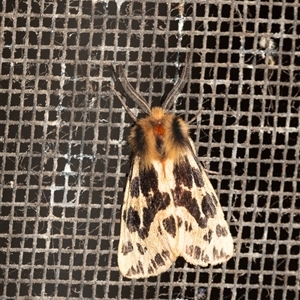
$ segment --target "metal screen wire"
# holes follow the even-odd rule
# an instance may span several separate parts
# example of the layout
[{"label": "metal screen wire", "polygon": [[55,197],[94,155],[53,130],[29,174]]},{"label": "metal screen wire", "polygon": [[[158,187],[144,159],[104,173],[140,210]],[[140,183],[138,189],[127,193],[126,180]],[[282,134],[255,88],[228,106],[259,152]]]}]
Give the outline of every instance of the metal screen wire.
[{"label": "metal screen wire", "polygon": [[[0,5],[0,156],[1,160],[0,189],[0,265],[0,299],[299,299],[300,237],[300,181],[299,177],[300,139],[299,127],[300,119],[300,39],[300,6],[297,0],[275,1],[140,1],[4,0]],[[129,81],[150,105],[158,105],[178,80],[187,51],[192,54],[185,87],[172,110],[187,122],[199,113],[189,129],[199,156],[218,195],[235,244],[235,255],[227,263],[207,268],[196,267],[179,258],[168,272],[147,279],[131,280],[120,275],[117,263],[117,251],[120,229],[121,207],[131,160],[127,141],[132,121],[111,90],[112,80],[111,64],[122,64]],[[139,112],[132,100],[126,99],[134,114]]]}]

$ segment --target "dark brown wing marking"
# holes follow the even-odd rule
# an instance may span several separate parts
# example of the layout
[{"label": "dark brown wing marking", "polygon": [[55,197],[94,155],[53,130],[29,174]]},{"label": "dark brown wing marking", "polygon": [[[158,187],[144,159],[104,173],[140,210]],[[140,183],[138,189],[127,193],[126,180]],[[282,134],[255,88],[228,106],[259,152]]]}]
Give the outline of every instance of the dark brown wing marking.
[{"label": "dark brown wing marking", "polygon": [[176,232],[177,233],[175,220],[173,216],[171,216],[169,217],[164,219],[163,222],[162,222],[165,229],[173,238],[176,236]]},{"label": "dark brown wing marking", "polygon": [[132,198],[134,197],[138,198],[140,194],[140,186],[139,177],[136,177],[132,179],[130,183],[130,194]]},{"label": "dark brown wing marking", "polygon": [[192,169],[186,157],[183,157],[179,162],[179,163],[174,165],[174,169],[173,172],[175,180],[176,186],[176,187],[180,187],[182,185],[190,189],[192,188],[193,184]]},{"label": "dark brown wing marking", "polygon": [[226,228],[221,226],[218,224],[216,227],[216,233],[218,237],[224,236],[225,238],[228,234],[228,232]]},{"label": "dark brown wing marking", "polygon": [[201,248],[199,246],[195,246],[191,245],[190,246],[186,246],[186,254],[188,254],[190,256],[196,258],[194,259],[199,259],[201,255]]},{"label": "dark brown wing marking", "polygon": [[158,188],[158,175],[154,168],[147,170],[141,170],[139,177],[135,177],[130,187],[130,193],[135,195],[139,194],[141,189],[142,194],[144,195],[147,206],[143,208],[142,212],[140,212],[131,207],[124,211],[123,219],[130,233],[136,232],[137,230],[139,237],[143,240],[148,237],[149,233],[150,227],[156,215],[159,211],[167,208],[170,203],[171,199],[169,194],[164,192],[160,192]]},{"label": "dark brown wing marking", "polygon": [[213,203],[212,198],[209,194],[205,194],[207,195],[204,195],[201,206],[202,206],[202,210],[206,217],[209,218],[213,218],[216,214],[217,213],[216,208]]},{"label": "dark brown wing marking", "polygon": [[192,168],[192,173],[196,186],[200,188],[204,186],[204,182],[202,178],[201,174],[199,170],[195,168]]},{"label": "dark brown wing marking", "polygon": [[140,243],[137,243],[136,245],[139,252],[143,255],[146,253],[147,249],[147,247],[143,247]]},{"label": "dark brown wing marking", "polygon": [[144,271],[142,262],[139,259],[136,265],[131,267],[128,271],[126,275],[128,277],[130,277],[137,274],[144,274]]},{"label": "dark brown wing marking", "polygon": [[122,246],[122,252],[125,256],[126,255],[131,252],[133,251],[133,245],[130,240],[126,245],[125,242]]},{"label": "dark brown wing marking", "polygon": [[181,217],[180,219],[179,215],[178,217],[177,215],[178,228],[180,228],[183,222]]},{"label": "dark brown wing marking", "polygon": [[176,187],[172,192],[173,197],[175,206],[181,206],[186,208],[187,210],[196,221],[201,228],[206,228],[207,226],[207,217],[201,217],[201,214],[198,206],[195,205],[196,201],[196,199],[192,197],[192,196],[191,192],[180,187]]},{"label": "dark brown wing marking", "polygon": [[213,255],[214,259],[219,260],[221,258],[228,258],[232,257],[229,255],[225,255],[227,254],[223,252],[223,249],[218,249],[215,247],[213,247]]},{"label": "dark brown wing marking", "polygon": [[210,228],[208,232],[206,233],[208,234],[205,234],[203,238],[204,238],[205,241],[209,241],[207,242],[210,243],[212,239],[213,232]]},{"label": "dark brown wing marking", "polygon": [[145,133],[141,125],[137,123],[134,126],[131,130],[129,138],[129,145],[131,148],[132,153],[133,153],[136,155],[143,156],[145,153],[147,149],[147,146],[145,138]]},{"label": "dark brown wing marking", "polygon": [[174,199],[175,206],[181,206],[185,207],[188,211],[194,218],[198,224],[202,228],[206,228],[208,218],[213,218],[217,213],[215,205],[216,199],[208,194],[204,195],[201,206],[202,212],[206,216],[202,218],[199,207],[195,205],[196,199],[192,197],[190,190],[193,185],[193,180],[198,187],[202,187],[204,185],[203,180],[199,171],[191,167],[188,161],[187,157],[183,157],[178,164],[174,165],[174,170],[173,172],[176,184],[175,188],[172,192]]}]

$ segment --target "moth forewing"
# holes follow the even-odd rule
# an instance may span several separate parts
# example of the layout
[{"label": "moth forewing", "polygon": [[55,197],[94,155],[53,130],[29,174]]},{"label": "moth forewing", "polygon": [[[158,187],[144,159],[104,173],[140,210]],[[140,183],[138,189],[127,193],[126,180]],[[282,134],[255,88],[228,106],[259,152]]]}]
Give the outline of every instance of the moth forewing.
[{"label": "moth forewing", "polygon": [[[120,271],[123,276],[130,278],[137,278],[154,276],[168,270],[179,254],[175,251],[177,244],[177,234],[168,234],[165,228],[166,219],[172,217],[174,213],[172,204],[170,205],[171,198],[167,194],[168,188],[165,182],[157,181],[158,177],[153,177],[153,175],[163,171],[161,165],[157,163],[153,163],[153,169],[141,173],[139,165],[140,159],[137,155],[133,161],[132,167],[126,187],[122,212],[120,240],[118,250],[118,263]],[[152,205],[149,205],[149,200],[143,196],[143,192],[145,192],[146,186],[142,187],[138,186],[146,180],[152,182],[151,192],[153,190]]]},{"label": "moth forewing", "polygon": [[[168,113],[163,109],[171,107],[170,96],[162,107],[153,107],[148,116],[137,120],[129,135],[129,145],[132,152],[133,160],[125,192],[121,218],[121,231],[118,252],[118,261],[120,272],[128,278],[140,278],[158,275],[167,270],[175,261],[178,256],[182,256],[190,263],[203,266],[212,265],[227,261],[233,254],[233,241],[219,201],[207,176],[200,164],[198,163],[193,144],[188,133],[188,125],[182,120],[173,114]],[[146,112],[149,106],[130,86],[123,90],[129,92],[135,102]],[[170,93],[175,98],[183,87],[183,81],[182,77]],[[120,83],[130,85],[128,81],[124,79]],[[184,76],[187,71],[187,62],[183,72]],[[125,102],[120,100],[124,107]]]},{"label": "moth forewing", "polygon": [[[179,239],[183,242],[179,243],[180,251],[180,255],[184,257],[187,262],[196,265],[206,266],[209,264],[215,265],[226,261],[232,257],[233,253],[233,241],[219,201],[215,192],[202,166],[196,162],[191,152],[187,152],[186,160],[192,171],[194,179],[191,189],[191,198],[195,200],[195,204],[187,198],[185,199],[186,203],[185,208],[177,206],[177,215],[181,217],[184,225],[180,228]],[[183,174],[186,167],[181,167],[179,174]],[[194,209],[189,211],[189,201]],[[177,197],[182,197],[182,194],[177,194]],[[200,208],[198,213],[197,208]]]}]

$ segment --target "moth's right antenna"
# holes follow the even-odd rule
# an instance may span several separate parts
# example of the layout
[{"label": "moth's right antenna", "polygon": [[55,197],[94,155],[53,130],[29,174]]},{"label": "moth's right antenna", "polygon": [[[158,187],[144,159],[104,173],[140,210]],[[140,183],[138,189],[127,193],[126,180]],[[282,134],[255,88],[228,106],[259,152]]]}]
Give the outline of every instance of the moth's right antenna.
[{"label": "moth's right antenna", "polygon": [[162,107],[166,111],[170,109],[172,105],[182,90],[186,83],[186,78],[187,72],[189,68],[190,52],[187,52],[186,55],[184,68],[183,69],[180,78],[176,84],[170,92],[167,97],[167,98],[163,104]]}]

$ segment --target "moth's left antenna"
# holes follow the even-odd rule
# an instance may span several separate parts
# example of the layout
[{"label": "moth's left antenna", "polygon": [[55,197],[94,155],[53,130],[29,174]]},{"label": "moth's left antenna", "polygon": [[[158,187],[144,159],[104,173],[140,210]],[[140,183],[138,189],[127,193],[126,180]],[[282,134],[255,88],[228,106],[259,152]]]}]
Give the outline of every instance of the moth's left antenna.
[{"label": "moth's left antenna", "polygon": [[[113,68],[113,80],[116,82],[120,82],[124,91],[140,108],[143,112],[147,114],[151,114],[151,110],[148,104],[144,98],[134,89],[127,79],[125,75],[123,66],[121,65],[117,65],[115,70],[113,66],[112,70]],[[116,94],[122,104],[130,116],[134,121],[136,121],[136,117],[135,116],[130,110],[123,100],[119,93],[113,88],[112,89]]]}]

